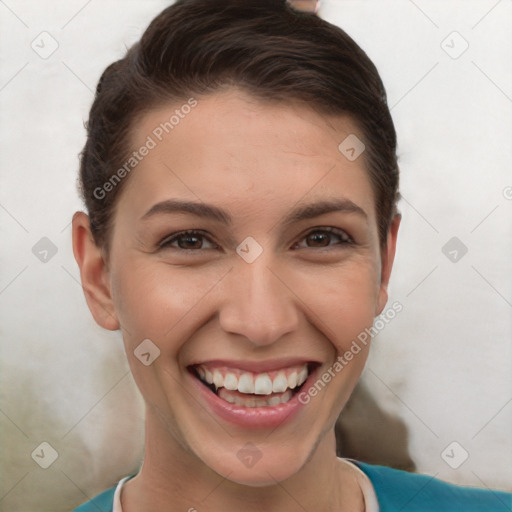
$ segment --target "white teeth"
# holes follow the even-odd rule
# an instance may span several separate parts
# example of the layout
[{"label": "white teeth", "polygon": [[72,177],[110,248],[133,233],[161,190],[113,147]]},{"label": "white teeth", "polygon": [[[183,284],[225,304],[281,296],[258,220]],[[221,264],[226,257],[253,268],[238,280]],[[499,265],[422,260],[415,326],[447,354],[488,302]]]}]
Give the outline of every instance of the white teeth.
[{"label": "white teeth", "polygon": [[205,379],[208,384],[212,384],[213,382],[213,377],[211,372],[207,369],[204,370],[205,374]]},{"label": "white teeth", "polygon": [[[234,402],[235,404],[240,406],[244,406],[244,402],[246,402],[240,397],[234,397]],[[253,399],[250,399],[251,402],[253,402]]]},{"label": "white teeth", "polygon": [[260,374],[255,378],[254,389],[254,393],[260,395],[267,395],[272,393],[272,382],[268,374]]},{"label": "white teeth", "polygon": [[224,384],[224,380],[222,374],[219,370],[215,369],[213,373],[213,383],[217,389],[223,386]]},{"label": "white teeth", "polygon": [[272,385],[272,391],[275,392],[285,392],[288,386],[288,381],[284,373],[284,371],[280,371],[274,379]]},{"label": "white teeth", "polygon": [[259,407],[274,406],[288,402],[292,397],[292,393],[289,389],[280,396],[275,396],[266,398],[260,397],[251,397],[247,398],[231,395],[228,391],[221,387],[218,392],[219,397],[230,403],[240,406],[252,408]]},{"label": "white teeth", "polygon": [[238,391],[242,393],[251,394],[249,393],[254,393],[254,381],[252,375],[248,374],[249,373],[245,373],[240,376],[238,383]]},{"label": "white teeth", "polygon": [[292,394],[290,390],[288,390],[280,396],[281,403],[285,403],[289,401],[292,397]]},{"label": "white teeth", "polygon": [[287,380],[288,386],[290,389],[294,389],[297,385],[297,372],[295,371],[289,375]]},{"label": "white teeth", "polygon": [[224,386],[225,388],[230,390],[231,391],[236,391],[238,388],[238,379],[237,379],[235,374],[233,373],[227,373],[225,378],[224,381]]},{"label": "white teeth", "polygon": [[295,370],[286,372],[286,369],[276,372],[273,381],[268,373],[254,374],[249,372],[231,371],[222,370],[217,368],[211,371],[204,365],[195,367],[199,378],[209,384],[213,384],[217,390],[224,388],[231,391],[238,391],[244,394],[269,395],[272,393],[283,393],[290,389],[294,389],[304,383],[308,376],[308,368],[305,364],[299,371]]},{"label": "white teeth", "polygon": [[228,394],[225,394],[225,395],[221,397],[228,402],[234,404],[236,403],[236,397],[233,396]]},{"label": "white teeth", "polygon": [[273,396],[275,397],[270,397],[268,400],[268,405],[272,406],[279,405],[281,402],[281,398],[277,396]]},{"label": "white teeth", "polygon": [[200,367],[197,367],[197,371],[199,375],[202,380],[205,380],[205,372],[204,368]]},{"label": "white teeth", "polygon": [[300,372],[298,375],[297,380],[297,386],[299,386],[304,383],[307,379],[308,375],[308,372],[307,367],[304,367]]}]

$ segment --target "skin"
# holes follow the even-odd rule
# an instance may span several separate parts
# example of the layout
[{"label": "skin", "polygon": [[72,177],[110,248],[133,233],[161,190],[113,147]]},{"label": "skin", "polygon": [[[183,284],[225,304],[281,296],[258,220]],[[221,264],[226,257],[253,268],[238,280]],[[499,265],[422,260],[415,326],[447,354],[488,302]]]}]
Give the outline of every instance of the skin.
[{"label": "skin", "polygon": [[[187,510],[194,506],[199,512],[224,510],[267,511],[324,510],[364,511],[361,491],[352,470],[335,456],[334,424],[364,368],[369,348],[364,348],[293,420],[273,429],[245,429],[214,417],[191,393],[186,383],[188,364],[215,359],[265,361],[294,356],[320,362],[322,375],[385,307],[400,218],[394,218],[384,248],[380,248],[374,198],[363,155],[351,163],[337,148],[350,133],[363,137],[350,118],[322,116],[300,104],[265,104],[234,88],[199,98],[198,104],[133,170],[117,203],[109,256],[92,241],[87,214],[78,211],[73,218],[73,247],[88,305],[97,323],[109,330],[121,329],[131,370],[146,403],[146,441],[144,462],[138,475],[125,484],[122,495],[123,512]],[[206,203],[225,209],[233,219],[230,225],[188,214],[162,213],[140,220],[154,204],[171,198]],[[286,225],[282,219],[297,206],[333,198],[350,200],[366,213],[337,211]],[[139,148],[160,122],[167,120],[177,105],[165,105],[146,114],[133,129],[133,148]],[[146,367],[134,356],[134,349],[148,337],[160,350],[160,356]],[[248,263],[236,253],[236,247],[250,235],[264,250],[254,262]],[[257,447],[262,457],[253,467],[245,467],[236,454],[249,441]],[[186,236],[159,250],[158,243],[167,236],[189,229],[203,230],[205,237],[187,242]],[[318,239],[307,235],[326,227],[338,228],[342,234],[325,233]],[[347,235],[353,243],[343,243]]]}]

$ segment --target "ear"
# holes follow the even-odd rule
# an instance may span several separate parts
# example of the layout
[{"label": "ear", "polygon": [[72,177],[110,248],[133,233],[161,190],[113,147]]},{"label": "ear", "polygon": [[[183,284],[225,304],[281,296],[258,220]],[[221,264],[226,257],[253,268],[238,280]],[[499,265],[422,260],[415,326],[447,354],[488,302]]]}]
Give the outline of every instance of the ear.
[{"label": "ear", "polygon": [[388,300],[388,285],[394,260],[398,232],[401,220],[401,214],[396,214],[391,223],[387,238],[386,246],[381,249],[381,278],[378,296],[376,316],[382,313]]},{"label": "ear", "polygon": [[82,212],[75,212],[72,221],[72,240],[74,256],[79,266],[82,286],[88,306],[96,322],[105,329],[112,330],[117,330],[120,326],[112,300],[108,268],[102,250],[96,246],[91,232],[89,216]]}]

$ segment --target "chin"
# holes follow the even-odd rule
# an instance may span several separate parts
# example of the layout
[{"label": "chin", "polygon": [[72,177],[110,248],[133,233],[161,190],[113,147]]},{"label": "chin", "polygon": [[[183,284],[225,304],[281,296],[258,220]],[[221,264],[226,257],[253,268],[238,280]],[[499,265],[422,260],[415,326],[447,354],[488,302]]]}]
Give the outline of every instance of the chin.
[{"label": "chin", "polygon": [[[243,448],[239,448],[218,454],[211,454],[201,457],[204,463],[212,470],[223,477],[234,483],[251,487],[260,487],[271,486],[290,478],[301,470],[309,459],[308,454],[304,449],[305,445],[302,441],[300,453],[292,446],[286,448],[269,444],[260,449],[255,447],[252,443],[247,443]],[[227,453],[234,454],[228,456]]]}]

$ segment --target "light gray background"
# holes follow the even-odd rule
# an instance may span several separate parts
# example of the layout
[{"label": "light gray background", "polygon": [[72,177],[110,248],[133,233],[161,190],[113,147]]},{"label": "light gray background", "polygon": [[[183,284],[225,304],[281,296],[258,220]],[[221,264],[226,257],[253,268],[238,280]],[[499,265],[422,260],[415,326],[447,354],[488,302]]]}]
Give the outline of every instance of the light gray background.
[{"label": "light gray background", "polygon": [[[377,336],[363,380],[381,407],[406,422],[410,453],[420,472],[465,485],[511,489],[512,473],[511,245],[512,151],[511,1],[330,0],[322,2],[321,16],[345,29],[375,61],[385,84],[399,139],[403,219],[389,301],[401,301],[405,309]],[[2,433],[0,511],[67,511],[138,468],[143,440],[143,406],[128,369],[119,333],[107,332],[95,325],[85,303],[71,249],[70,220],[74,211],[82,208],[75,189],[79,153],[85,141],[84,124],[101,71],[138,38],[151,19],[169,3],[159,0],[133,1],[0,1],[1,68],[0,73],[1,159],[0,222],[1,245],[0,290],[2,357],[0,429]],[[47,470],[40,467],[30,455],[43,441],[49,443],[59,456]],[[58,251],[45,264],[31,250],[43,237],[50,239]],[[469,251],[453,263],[441,250],[455,236]],[[47,31],[60,45],[52,55],[43,60],[30,45],[48,49],[51,42],[42,32]],[[459,443],[447,451],[452,465],[468,453],[470,457],[455,470],[440,455],[453,441]],[[470,45],[462,55],[453,58],[463,47],[463,39]]]}]

